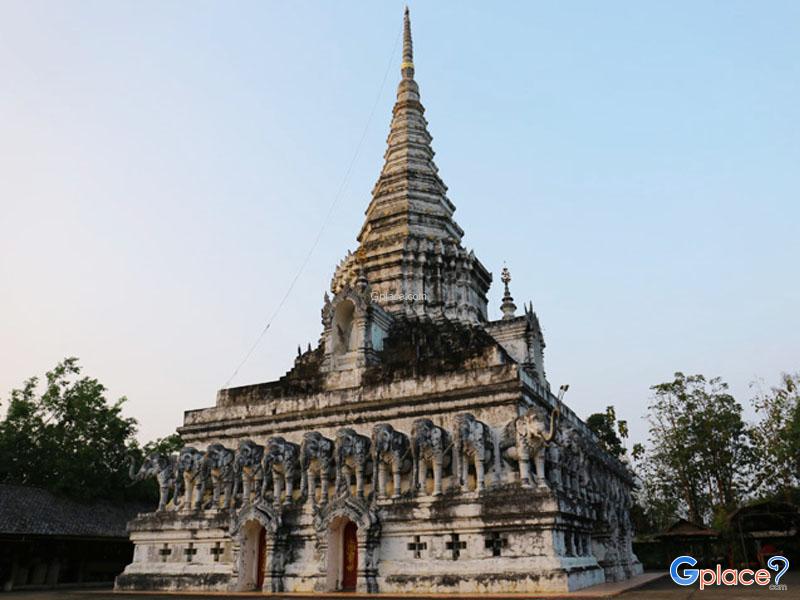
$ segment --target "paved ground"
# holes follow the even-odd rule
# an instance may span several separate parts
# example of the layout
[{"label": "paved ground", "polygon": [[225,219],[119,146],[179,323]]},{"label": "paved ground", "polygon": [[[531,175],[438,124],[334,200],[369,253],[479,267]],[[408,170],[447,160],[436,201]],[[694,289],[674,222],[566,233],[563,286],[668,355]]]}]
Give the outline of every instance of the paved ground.
[{"label": "paved ground", "polygon": [[[780,582],[788,587],[784,592],[757,586],[732,588],[724,587],[708,589],[701,591],[696,588],[682,588],[676,585],[668,578],[663,578],[638,589],[629,591],[617,596],[621,600],[745,600],[770,598],[774,600],[800,600],[800,571],[786,573]],[[205,600],[224,597],[223,595],[208,596],[204,595],[115,594],[109,590],[60,590],[56,591],[0,593],[0,600],[102,600],[106,599],[117,600]],[[324,596],[331,598],[367,598],[370,596],[358,596],[342,594]],[[289,600],[298,600],[299,596],[284,596]],[[277,600],[281,597],[269,596]],[[450,596],[454,600],[458,596]],[[568,598],[577,596],[561,596]],[[475,599],[476,595],[468,598]],[[246,597],[259,597],[255,595]]]},{"label": "paved ground", "polygon": [[785,591],[770,590],[762,586],[736,587],[735,588],[724,586],[716,588],[707,588],[701,591],[695,587],[685,588],[675,585],[670,578],[666,577],[639,589],[625,593],[618,597],[622,600],[745,600],[755,599],[792,600],[800,600],[800,571],[786,573],[781,580],[781,584],[786,584],[787,588]]}]

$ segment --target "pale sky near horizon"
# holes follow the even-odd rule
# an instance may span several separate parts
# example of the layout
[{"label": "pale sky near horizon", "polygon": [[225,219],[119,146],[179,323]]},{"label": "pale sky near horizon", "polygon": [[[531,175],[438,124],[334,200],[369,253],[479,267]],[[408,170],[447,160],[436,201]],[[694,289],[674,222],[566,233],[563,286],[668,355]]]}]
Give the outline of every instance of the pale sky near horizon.
[{"label": "pale sky near horizon", "polygon": [[[79,356],[86,372],[109,386],[111,399],[127,395],[126,413],[139,419],[142,440],[168,434],[181,424],[183,410],[210,406],[274,310],[308,251],[356,150],[391,58],[391,69],[345,191],[290,299],[233,385],[276,379],[291,366],[297,347],[319,339],[322,298],[337,262],[352,249],[381,164],[401,59],[394,47],[402,22],[402,2],[0,2],[0,14],[0,402],[30,375],[41,375],[64,356]],[[645,411],[651,385],[669,380],[675,370],[721,376],[745,404],[753,379],[776,384],[781,371],[800,371],[800,235],[800,2],[415,2],[410,2],[418,80],[439,168],[469,246],[496,277],[490,296],[490,318],[499,318],[500,268],[507,262],[518,307],[532,299],[546,333],[546,368],[552,387],[571,383],[567,403],[583,418],[613,403],[638,442],[646,436]]]}]

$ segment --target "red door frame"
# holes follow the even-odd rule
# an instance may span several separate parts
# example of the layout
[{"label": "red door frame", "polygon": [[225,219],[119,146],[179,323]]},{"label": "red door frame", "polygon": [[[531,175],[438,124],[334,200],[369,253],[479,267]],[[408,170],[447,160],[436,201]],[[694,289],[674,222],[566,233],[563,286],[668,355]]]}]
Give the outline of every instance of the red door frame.
[{"label": "red door frame", "polygon": [[358,562],[357,525],[351,521],[347,521],[343,529],[342,540],[342,557],[343,563],[342,586],[342,591],[352,591],[356,590]]},{"label": "red door frame", "polygon": [[258,538],[257,559],[257,567],[256,590],[261,591],[264,583],[266,568],[266,529],[261,526]]}]

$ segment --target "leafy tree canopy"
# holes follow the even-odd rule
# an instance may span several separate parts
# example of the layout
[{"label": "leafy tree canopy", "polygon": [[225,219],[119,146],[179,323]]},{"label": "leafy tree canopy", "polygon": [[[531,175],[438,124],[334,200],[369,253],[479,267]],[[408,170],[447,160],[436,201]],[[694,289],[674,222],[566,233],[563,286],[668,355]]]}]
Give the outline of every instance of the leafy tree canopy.
[{"label": "leafy tree canopy", "polygon": [[595,413],[589,416],[586,422],[587,426],[593,431],[598,438],[601,445],[605,450],[617,458],[622,459],[627,453],[623,440],[628,438],[628,430],[627,421],[623,420],[617,420],[615,410],[613,406],[607,406],[605,413]]},{"label": "leafy tree canopy", "polygon": [[796,488],[800,487],[800,373],[783,375],[779,386],[773,387],[767,392],[759,392],[753,400],[753,405],[760,419],[749,431],[755,459],[755,468],[754,487],[761,494],[767,496],[781,496],[788,499]]},{"label": "leafy tree canopy", "polygon": [[728,392],[728,386],[718,378],[707,379],[702,375],[687,375],[677,372],[672,381],[653,386],[653,402],[649,405],[650,443],[646,453],[640,446],[634,453],[638,458],[646,502],[652,512],[651,519],[664,528],[676,516],[687,516],[692,522],[723,524],[725,515],[740,505],[746,491],[752,466],[752,454],[748,441],[747,428],[742,416],[742,407]]},{"label": "leafy tree canopy", "polygon": [[[98,380],[81,375],[81,369],[76,358],[67,358],[46,374],[43,382],[34,376],[23,383],[22,387],[11,391],[5,416],[0,422],[0,482],[36,486],[78,499],[142,499],[155,497],[155,485],[151,481],[131,486],[127,476],[127,457],[131,455],[140,459],[143,453],[136,440],[137,421],[122,415],[124,397],[110,404],[106,397],[106,389]],[[173,448],[181,442],[175,435],[146,445],[144,449]]]}]

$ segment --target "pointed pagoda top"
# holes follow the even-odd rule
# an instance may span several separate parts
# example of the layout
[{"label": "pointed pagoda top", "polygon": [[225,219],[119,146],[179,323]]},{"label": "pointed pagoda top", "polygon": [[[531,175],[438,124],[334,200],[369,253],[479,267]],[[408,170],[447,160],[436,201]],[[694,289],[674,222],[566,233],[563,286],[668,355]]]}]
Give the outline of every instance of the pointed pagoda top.
[{"label": "pointed pagoda top", "polygon": [[[413,315],[418,317],[436,315],[472,323],[486,320],[486,295],[492,276],[474,255],[462,246],[463,231],[453,218],[455,207],[447,197],[447,187],[439,176],[418,85],[416,81],[409,9],[404,10],[401,76],[397,90],[382,168],[365,213],[365,220],[357,238],[359,246],[355,253],[350,253],[337,267],[331,283],[331,291],[337,295],[345,286],[358,287],[360,280],[369,284],[371,290],[391,298],[379,303],[389,313]],[[418,265],[437,265],[436,272],[440,281],[434,284]],[[418,291],[424,298],[416,301]]]},{"label": "pointed pagoda top", "polygon": [[404,13],[403,46],[403,59],[401,65],[401,73],[404,79],[413,79],[414,75],[413,52],[413,45],[411,33],[410,18],[409,8],[406,5]]},{"label": "pointed pagoda top", "polygon": [[424,114],[425,110],[420,101],[419,87],[414,78],[413,46],[409,8],[404,9],[401,74],[381,174],[373,190],[373,198],[367,209],[365,223],[358,238],[361,243],[369,245],[416,235],[431,239],[459,241],[464,233],[452,218],[455,208],[446,196],[447,189],[438,174],[438,169],[433,161],[434,154]]}]

